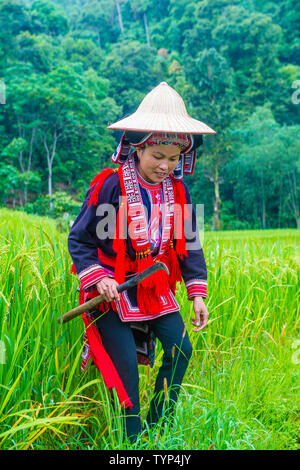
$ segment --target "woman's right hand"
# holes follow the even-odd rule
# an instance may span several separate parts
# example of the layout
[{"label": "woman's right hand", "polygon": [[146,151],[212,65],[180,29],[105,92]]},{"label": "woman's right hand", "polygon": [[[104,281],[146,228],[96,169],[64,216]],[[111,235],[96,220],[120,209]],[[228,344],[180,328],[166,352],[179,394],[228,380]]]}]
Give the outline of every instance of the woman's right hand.
[{"label": "woman's right hand", "polygon": [[98,291],[100,295],[103,295],[106,301],[109,302],[113,301],[118,300],[120,299],[119,294],[117,291],[117,287],[119,284],[113,279],[107,276],[99,281],[96,285]]}]

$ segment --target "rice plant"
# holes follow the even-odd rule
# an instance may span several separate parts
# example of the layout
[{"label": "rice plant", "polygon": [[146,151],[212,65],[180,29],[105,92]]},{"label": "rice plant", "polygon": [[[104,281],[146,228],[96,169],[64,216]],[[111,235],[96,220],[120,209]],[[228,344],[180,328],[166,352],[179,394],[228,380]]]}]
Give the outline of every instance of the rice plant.
[{"label": "rice plant", "polygon": [[[172,426],[167,422],[159,423],[156,429],[144,429],[140,439],[134,446],[123,441],[121,413],[117,399],[112,400],[98,372],[93,365],[84,373],[80,372],[83,331],[83,323],[80,317],[64,325],[57,324],[57,318],[78,304],[77,278],[70,275],[71,260],[67,250],[67,233],[61,232],[52,220],[5,209],[0,209],[0,448],[5,449],[157,449],[299,449],[299,373],[300,369],[299,312],[299,230],[277,230],[206,233],[203,247],[208,268],[208,297],[206,301],[210,315],[209,325],[200,333],[193,332],[191,322],[193,313],[183,285],[179,287],[177,297],[193,347],[193,354],[183,385]],[[155,367],[140,366],[140,388],[142,419],[146,416],[162,354],[161,346],[157,342]]]}]

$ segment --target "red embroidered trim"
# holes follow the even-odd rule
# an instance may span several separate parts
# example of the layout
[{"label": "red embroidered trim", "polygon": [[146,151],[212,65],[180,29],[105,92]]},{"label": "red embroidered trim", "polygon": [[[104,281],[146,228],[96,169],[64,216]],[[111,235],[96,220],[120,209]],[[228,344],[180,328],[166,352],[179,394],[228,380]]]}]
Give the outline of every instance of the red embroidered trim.
[{"label": "red embroidered trim", "polygon": [[189,300],[194,297],[197,296],[207,297],[207,281],[203,280],[192,280],[190,281],[189,281],[185,284],[187,291],[188,298]]},{"label": "red embroidered trim", "polygon": [[93,265],[78,274],[83,289],[86,289],[94,284],[98,282],[103,278],[107,276],[107,275],[104,270],[100,265]]}]

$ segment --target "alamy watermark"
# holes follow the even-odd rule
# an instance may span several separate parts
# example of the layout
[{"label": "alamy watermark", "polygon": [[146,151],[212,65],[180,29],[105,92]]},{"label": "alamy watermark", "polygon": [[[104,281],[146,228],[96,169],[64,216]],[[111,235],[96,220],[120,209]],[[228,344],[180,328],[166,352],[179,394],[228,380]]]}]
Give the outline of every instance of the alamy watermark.
[{"label": "alamy watermark", "polygon": [[[196,204],[194,214],[192,204],[185,204],[183,207],[179,204],[174,204],[171,208],[166,204],[152,204],[151,210],[150,221],[146,205],[129,205],[128,214],[124,215],[124,219],[119,225],[119,233],[116,233],[117,221],[117,215],[116,207],[112,204],[107,203],[101,204],[97,207],[96,214],[100,219],[96,227],[96,232],[98,239],[103,240],[109,239],[113,240],[116,236],[121,239],[125,239],[129,238],[135,240],[144,239],[146,234],[145,229],[148,224],[153,229],[158,229],[160,216],[166,221],[166,225],[170,224],[170,217],[173,212],[174,216],[174,232],[173,236],[175,240],[185,238],[186,246],[186,250],[199,250],[203,244],[204,240],[204,204]],[[119,208],[125,203],[126,198],[120,197],[119,202]]]},{"label": "alamy watermark", "polygon": [[300,80],[295,80],[292,84],[292,88],[295,89],[296,87],[296,90],[292,95],[291,99],[292,103],[297,105],[298,104],[300,103]]},{"label": "alamy watermark", "polygon": [[0,104],[6,104],[6,88],[4,80],[0,80]]},{"label": "alamy watermark", "polygon": [[3,340],[0,340],[0,365],[6,363],[6,348],[5,344]]}]

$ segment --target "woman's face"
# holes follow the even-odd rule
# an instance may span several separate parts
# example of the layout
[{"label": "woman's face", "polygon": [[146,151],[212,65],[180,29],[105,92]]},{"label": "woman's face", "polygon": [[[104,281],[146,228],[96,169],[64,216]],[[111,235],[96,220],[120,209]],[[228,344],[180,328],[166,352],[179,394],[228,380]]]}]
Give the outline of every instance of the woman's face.
[{"label": "woman's face", "polygon": [[151,183],[160,183],[175,169],[178,163],[180,155],[180,148],[175,145],[171,144],[169,145],[155,145],[149,146],[143,149],[137,149],[138,161],[137,168],[142,178]]}]

